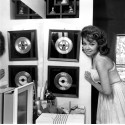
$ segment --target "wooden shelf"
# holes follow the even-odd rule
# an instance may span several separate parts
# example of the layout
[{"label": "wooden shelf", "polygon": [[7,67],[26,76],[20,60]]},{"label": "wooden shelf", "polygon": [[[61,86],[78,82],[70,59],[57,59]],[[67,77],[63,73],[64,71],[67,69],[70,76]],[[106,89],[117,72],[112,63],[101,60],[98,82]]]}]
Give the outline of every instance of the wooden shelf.
[{"label": "wooden shelf", "polygon": [[62,4],[62,2],[61,4],[62,0],[45,0],[46,2],[46,18],[79,18],[79,0],[67,0],[67,3]]},{"label": "wooden shelf", "polygon": [[39,19],[43,17],[40,16],[36,13],[30,8],[20,0],[11,0],[14,2],[15,6],[15,19]]}]

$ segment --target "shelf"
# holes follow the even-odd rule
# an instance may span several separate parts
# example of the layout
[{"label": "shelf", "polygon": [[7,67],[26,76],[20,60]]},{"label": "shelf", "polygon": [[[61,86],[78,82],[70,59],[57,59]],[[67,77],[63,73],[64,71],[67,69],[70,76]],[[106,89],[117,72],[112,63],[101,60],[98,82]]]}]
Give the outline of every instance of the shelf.
[{"label": "shelf", "polygon": [[53,0],[49,1],[51,0],[46,0],[46,18],[79,18],[79,0],[66,0],[67,2],[62,4],[62,1],[64,0]]},{"label": "shelf", "polygon": [[39,19],[43,17],[40,16],[25,4],[20,0],[11,0],[14,2],[15,6],[15,19]]}]

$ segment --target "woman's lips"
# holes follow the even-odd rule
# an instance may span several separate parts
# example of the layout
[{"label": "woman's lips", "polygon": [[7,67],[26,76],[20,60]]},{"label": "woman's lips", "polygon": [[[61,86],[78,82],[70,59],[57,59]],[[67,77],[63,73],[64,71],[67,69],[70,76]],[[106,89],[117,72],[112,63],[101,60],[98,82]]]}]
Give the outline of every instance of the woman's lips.
[{"label": "woman's lips", "polygon": [[85,51],[86,54],[89,54],[93,51]]}]

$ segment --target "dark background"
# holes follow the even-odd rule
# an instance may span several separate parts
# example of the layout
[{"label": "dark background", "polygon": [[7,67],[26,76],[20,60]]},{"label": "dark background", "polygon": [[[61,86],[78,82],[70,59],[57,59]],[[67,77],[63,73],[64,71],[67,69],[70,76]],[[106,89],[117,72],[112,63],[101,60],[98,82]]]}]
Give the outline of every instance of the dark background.
[{"label": "dark background", "polygon": [[[115,53],[116,45],[116,35],[119,34],[125,34],[125,0],[93,0],[94,4],[93,5],[93,25],[97,26],[102,29],[107,33],[108,40],[108,44],[110,48],[110,54],[108,55],[112,60],[116,61],[116,51]],[[97,99],[98,94],[97,90],[96,90],[92,87],[92,117],[92,124],[94,124],[96,123],[96,119],[97,101],[98,97]]]}]

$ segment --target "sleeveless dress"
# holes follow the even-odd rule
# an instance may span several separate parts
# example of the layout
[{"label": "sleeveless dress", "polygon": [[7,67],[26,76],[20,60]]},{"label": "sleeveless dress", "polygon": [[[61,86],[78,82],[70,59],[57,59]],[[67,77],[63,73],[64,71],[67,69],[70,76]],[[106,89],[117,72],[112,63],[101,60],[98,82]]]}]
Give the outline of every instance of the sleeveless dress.
[{"label": "sleeveless dress", "polygon": [[[108,96],[103,94],[99,92],[98,103],[97,110],[96,123],[99,124],[125,124],[125,82],[124,82],[121,80],[116,68],[115,64],[114,62],[114,67],[110,70],[109,71],[109,76],[111,84],[112,92],[112,94]],[[91,69],[91,72],[92,78],[96,83],[100,81],[99,78],[99,77],[98,73],[96,69]]]}]

